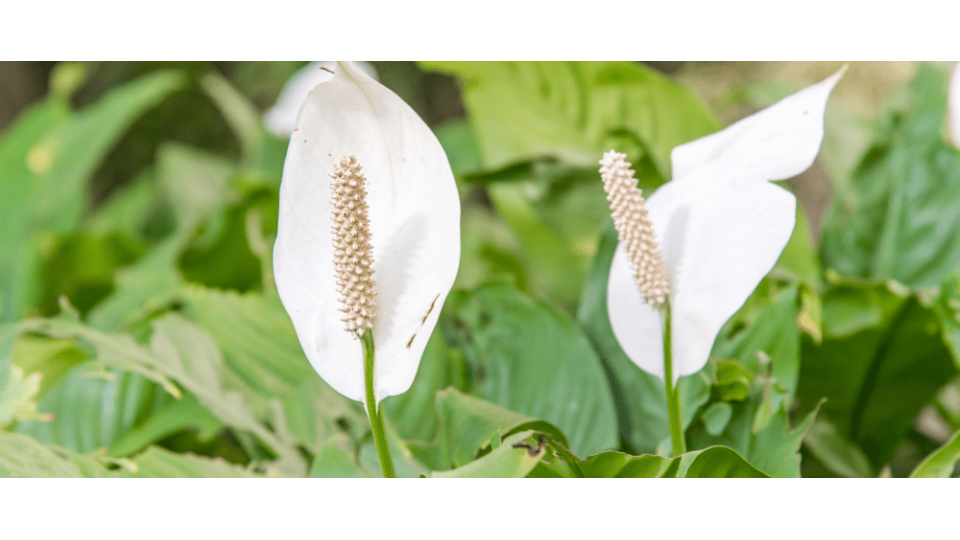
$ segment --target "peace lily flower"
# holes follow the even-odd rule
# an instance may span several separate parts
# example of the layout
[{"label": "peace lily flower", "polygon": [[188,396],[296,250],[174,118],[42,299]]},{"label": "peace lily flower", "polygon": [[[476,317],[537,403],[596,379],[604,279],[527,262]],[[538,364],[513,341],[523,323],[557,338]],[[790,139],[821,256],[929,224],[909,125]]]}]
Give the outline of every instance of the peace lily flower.
[{"label": "peace lily flower", "polygon": [[[280,191],[278,234],[274,252],[275,277],[279,295],[292,321],[305,354],[320,376],[333,388],[348,398],[365,402],[379,451],[387,448],[377,405],[383,398],[405,392],[414,380],[422,355],[458,269],[460,252],[460,204],[456,186],[447,157],[434,134],[407,104],[352,63],[338,63],[331,79],[316,86],[306,98],[291,136]],[[380,454],[385,477],[390,453]]]},{"label": "peace lily flower", "polygon": [[739,308],[773,266],[790,238],[795,222],[796,199],[790,192],[771,183],[798,175],[813,164],[823,137],[823,121],[827,99],[844,70],[716,133],[676,147],[671,154],[674,177],[644,200],[623,154],[605,153],[600,168],[620,240],[611,265],[607,291],[608,313],[614,333],[626,355],[643,370],[665,380],[675,453],[683,447],[675,385],[680,376],[697,373],[705,364],[720,328]]},{"label": "peace lily flower", "polygon": [[[313,62],[301,68],[288,79],[280,93],[275,104],[265,114],[263,120],[264,126],[271,132],[280,137],[286,138],[290,137],[295,127],[300,109],[310,91],[319,84],[332,78],[336,62]],[[373,66],[366,62],[356,62],[357,67],[376,80],[377,74]]]}]

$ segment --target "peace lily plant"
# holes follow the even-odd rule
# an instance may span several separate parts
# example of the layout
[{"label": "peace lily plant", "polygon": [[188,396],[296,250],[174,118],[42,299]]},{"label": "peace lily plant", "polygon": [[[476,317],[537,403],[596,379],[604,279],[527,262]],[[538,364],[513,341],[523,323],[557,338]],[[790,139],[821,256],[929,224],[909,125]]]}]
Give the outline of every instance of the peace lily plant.
[{"label": "peace lily plant", "polygon": [[448,159],[434,134],[403,100],[351,63],[337,63],[330,79],[317,85],[306,97],[291,135],[280,190],[278,234],[274,252],[275,279],[280,298],[293,323],[301,345],[312,366],[329,385],[348,398],[365,403],[384,477],[394,477],[395,473],[378,405],[384,398],[404,392],[412,385],[423,353],[457,273],[460,254],[460,202]]},{"label": "peace lily plant", "polygon": [[619,241],[610,269],[607,293],[608,313],[612,328],[624,352],[637,366],[665,382],[673,454],[685,453],[677,384],[679,377],[696,373],[705,365],[720,328],[741,306],[778,259],[795,226],[796,199],[789,191],[771,183],[796,176],[813,164],[823,138],[823,121],[828,97],[844,70],[716,133],[676,147],[671,154],[674,178],[644,200],[625,155],[612,151],[603,155],[600,172],[610,204]]}]

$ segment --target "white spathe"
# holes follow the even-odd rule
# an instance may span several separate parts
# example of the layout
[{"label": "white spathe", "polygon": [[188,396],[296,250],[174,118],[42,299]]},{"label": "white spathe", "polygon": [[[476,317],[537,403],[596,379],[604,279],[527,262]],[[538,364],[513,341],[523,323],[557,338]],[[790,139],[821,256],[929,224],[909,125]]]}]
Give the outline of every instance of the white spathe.
[{"label": "white spathe", "polygon": [[367,186],[377,310],[372,331],[375,344],[375,400],[405,392],[414,380],[422,354],[458,271],[460,252],[460,201],[447,156],[434,134],[401,98],[350,63],[338,63],[330,80],[316,86],[309,94],[300,112],[287,152],[280,192],[278,235],[274,251],[275,278],[281,300],[291,319],[308,360],[327,383],[347,398],[364,401],[363,345],[343,329],[336,288],[331,220],[330,185],[333,162],[341,154],[355,156],[367,180]]},{"label": "white spathe", "polygon": [[[674,382],[681,376],[697,373],[706,363],[721,326],[740,308],[765,275],[771,270],[790,238],[795,222],[796,199],[790,192],[768,181],[792,178],[807,169],[816,158],[823,136],[823,121],[828,94],[845,71],[844,67],[838,73],[714,134],[676,147],[671,154],[675,179],[664,184],[647,199],[647,208],[662,250],[670,285],[672,359]],[[619,244],[611,265],[607,297],[610,326],[627,356],[644,371],[664,379],[663,328],[662,314],[644,302],[632,275],[629,259]]]},{"label": "white spathe", "polygon": [[954,67],[948,91],[948,119],[951,138],[955,147],[960,148],[960,62],[957,62]]},{"label": "white spathe", "polygon": [[[280,93],[275,104],[264,115],[263,122],[267,130],[282,138],[290,137],[295,126],[299,111],[309,92],[317,85],[332,78],[336,62],[324,61],[326,62],[313,62],[301,68],[288,79]],[[378,79],[377,74],[373,66],[366,62],[356,62],[358,67],[373,78]]]}]

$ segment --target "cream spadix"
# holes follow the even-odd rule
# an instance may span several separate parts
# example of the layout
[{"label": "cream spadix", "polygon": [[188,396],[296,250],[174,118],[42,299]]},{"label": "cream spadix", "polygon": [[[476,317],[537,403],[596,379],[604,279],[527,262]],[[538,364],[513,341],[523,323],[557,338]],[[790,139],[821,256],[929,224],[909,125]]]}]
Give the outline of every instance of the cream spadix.
[{"label": "cream spadix", "polygon": [[[372,333],[376,354],[374,381],[375,401],[407,391],[415,377],[423,351],[456,276],[460,252],[460,205],[456,186],[446,155],[433,133],[404,101],[350,63],[337,63],[331,80],[319,84],[307,95],[290,140],[281,183],[278,234],[274,252],[274,268],[278,291],[307,357],[322,378],[342,395],[363,402],[365,395],[363,346],[355,337],[365,330]],[[353,190],[353,204],[365,203],[369,229],[362,235],[337,220],[350,220],[350,213],[335,212],[338,199],[333,191],[353,179],[365,188],[366,195],[359,199],[361,190]]]},{"label": "cream spadix", "polygon": [[[795,223],[796,200],[790,192],[770,182],[796,176],[813,164],[823,137],[823,122],[828,96],[844,70],[716,133],[675,148],[671,154],[674,178],[660,187],[645,202],[654,237],[658,239],[667,278],[667,291],[671,313],[671,347],[673,383],[681,376],[696,373],[704,366],[721,327],[741,306],[778,259],[790,237]],[[664,379],[664,323],[662,310],[646,301],[648,293],[639,287],[629,250],[621,237],[611,265],[607,292],[608,312],[612,328],[624,352],[639,368]],[[623,181],[635,187],[635,180]]]}]

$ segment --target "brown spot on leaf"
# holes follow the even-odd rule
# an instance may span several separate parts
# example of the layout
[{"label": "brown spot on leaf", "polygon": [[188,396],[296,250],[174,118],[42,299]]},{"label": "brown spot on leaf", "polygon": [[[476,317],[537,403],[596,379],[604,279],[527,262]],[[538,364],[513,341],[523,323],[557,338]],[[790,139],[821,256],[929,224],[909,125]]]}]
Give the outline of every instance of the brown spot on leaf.
[{"label": "brown spot on leaf", "polygon": [[334,74],[334,72],[328,68],[323,66],[322,65],[319,69],[330,73],[333,74]]},{"label": "brown spot on leaf", "polygon": [[415,333],[409,340],[406,346],[407,349],[410,349],[414,340],[415,339],[417,334]]}]

